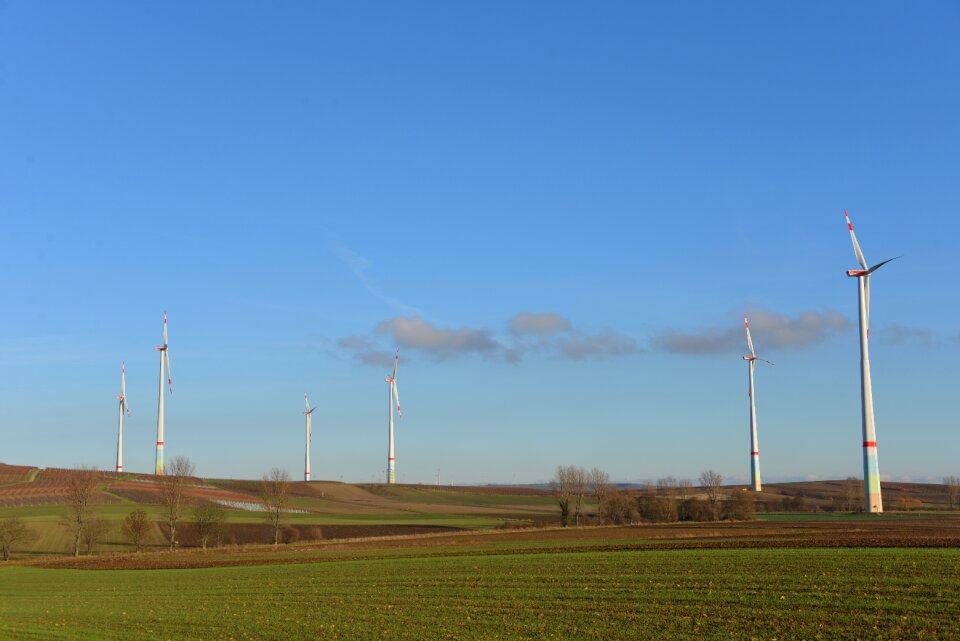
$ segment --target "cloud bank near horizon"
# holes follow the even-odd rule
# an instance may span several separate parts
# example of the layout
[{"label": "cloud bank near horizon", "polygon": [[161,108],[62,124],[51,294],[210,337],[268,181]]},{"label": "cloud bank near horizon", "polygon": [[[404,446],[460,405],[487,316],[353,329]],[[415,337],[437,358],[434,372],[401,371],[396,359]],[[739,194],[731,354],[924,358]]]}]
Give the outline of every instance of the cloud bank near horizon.
[{"label": "cloud bank near horizon", "polygon": [[[579,328],[568,318],[556,312],[522,311],[508,318],[502,331],[482,327],[446,326],[426,320],[419,314],[394,316],[377,323],[369,336],[345,336],[338,341],[338,347],[368,365],[390,365],[394,355],[388,344],[440,362],[469,356],[515,364],[532,354],[575,360],[620,358],[650,352],[690,355],[705,355],[738,352],[746,348],[745,331],[739,323],[723,327],[710,326],[697,330],[664,329],[653,333],[644,344],[636,338],[612,328],[589,331]],[[835,335],[850,331],[855,324],[837,311],[802,311],[792,316],[763,309],[754,309],[748,313],[753,337],[759,353],[787,349],[804,349],[823,343]],[[893,344],[927,344],[930,332],[919,328],[892,326],[879,331],[884,341]]]}]

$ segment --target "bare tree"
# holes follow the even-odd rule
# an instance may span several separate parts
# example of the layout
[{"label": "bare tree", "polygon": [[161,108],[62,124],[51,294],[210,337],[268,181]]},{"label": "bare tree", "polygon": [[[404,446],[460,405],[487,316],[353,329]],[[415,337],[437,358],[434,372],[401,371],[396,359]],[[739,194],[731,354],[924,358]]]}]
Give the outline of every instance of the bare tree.
[{"label": "bare tree", "polygon": [[280,530],[283,520],[283,513],[287,510],[289,502],[289,494],[290,478],[287,471],[275,467],[266,475],[262,476],[261,485],[265,509],[265,516],[274,529],[274,545],[278,544],[280,540]]},{"label": "bare tree", "polygon": [[604,522],[615,525],[620,525],[633,522],[635,514],[634,503],[628,494],[614,487],[612,487],[606,494],[603,502],[601,506],[601,517]]},{"label": "bare tree", "polygon": [[584,497],[589,492],[589,474],[585,468],[571,466],[572,482],[572,488],[574,503],[574,513],[575,525],[579,527],[582,513],[582,505]]},{"label": "bare tree", "polygon": [[557,502],[560,508],[561,515],[561,525],[566,528],[569,524],[570,512],[570,505],[573,493],[573,487],[572,474],[573,466],[565,466],[558,466],[554,477],[550,482],[550,488],[555,493]]},{"label": "bare tree", "polygon": [[87,555],[93,554],[94,547],[104,539],[111,528],[111,523],[107,521],[94,517],[88,519],[82,533],[82,539]]},{"label": "bare tree", "polygon": [[953,475],[944,477],[943,481],[946,488],[947,496],[949,504],[949,508],[952,510],[960,506],[960,477],[954,476]]},{"label": "bare tree", "polygon": [[597,468],[593,468],[589,474],[589,482],[590,488],[597,502],[598,519],[601,523],[604,519],[604,507],[612,488],[610,484],[608,473]]},{"label": "bare tree", "polygon": [[752,520],[755,514],[755,499],[752,492],[746,490],[742,490],[733,493],[733,498],[725,503],[723,514],[725,519],[741,521]]},{"label": "bare tree", "polygon": [[862,481],[855,477],[851,476],[846,478],[843,488],[844,494],[844,510],[853,512],[859,510],[862,505],[863,487]]},{"label": "bare tree", "polygon": [[18,544],[29,540],[33,538],[33,531],[19,518],[14,517],[8,519],[0,520],[0,551],[4,561],[9,560],[13,548]]},{"label": "bare tree", "polygon": [[121,531],[126,538],[134,545],[137,552],[143,551],[143,541],[150,524],[146,513],[143,509],[139,508],[127,514],[121,527]]},{"label": "bare tree", "polygon": [[213,505],[200,505],[194,511],[194,526],[203,549],[206,549],[210,538],[214,537],[216,541],[220,541],[223,526],[226,520],[226,511],[221,507]]},{"label": "bare tree", "polygon": [[713,518],[717,519],[719,515],[718,507],[720,498],[720,491],[723,481],[723,476],[712,470],[708,470],[700,473],[699,480],[701,485],[707,495],[711,508]]},{"label": "bare tree", "polygon": [[689,501],[693,498],[692,485],[691,479],[679,479],[677,482],[677,494],[678,498],[677,511],[678,519],[684,521],[689,520],[691,515],[687,514],[687,509],[690,505]]},{"label": "bare tree", "polygon": [[63,521],[73,537],[74,545],[74,555],[79,557],[84,529],[92,518],[92,503],[99,480],[99,474],[95,468],[82,467],[71,472],[65,479],[68,499],[68,512]]},{"label": "bare tree", "polygon": [[185,490],[190,478],[194,476],[195,468],[188,458],[181,456],[177,456],[171,462],[164,476],[160,477],[161,497],[165,509],[165,513],[168,529],[170,551],[176,548],[176,528],[179,521],[182,516]]},{"label": "bare tree", "polygon": [[668,498],[675,498],[678,483],[677,479],[671,476],[668,476],[657,480],[656,485],[657,489],[657,493],[661,496]]}]

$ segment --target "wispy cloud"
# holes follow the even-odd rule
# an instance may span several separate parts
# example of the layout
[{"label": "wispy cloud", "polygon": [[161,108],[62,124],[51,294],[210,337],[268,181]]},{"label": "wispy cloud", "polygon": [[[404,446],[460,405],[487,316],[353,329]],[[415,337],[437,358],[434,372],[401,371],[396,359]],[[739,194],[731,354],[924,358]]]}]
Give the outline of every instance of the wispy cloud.
[{"label": "wispy cloud", "polygon": [[537,335],[548,335],[560,332],[569,331],[572,327],[571,322],[560,314],[548,312],[542,313],[521,312],[512,317],[508,322],[509,332],[516,335],[532,334]]},{"label": "wispy cloud", "polygon": [[339,340],[337,344],[340,349],[352,352],[355,357],[362,363],[367,365],[384,366],[392,366],[394,356],[389,350],[376,347],[370,340],[356,336],[347,336]]},{"label": "wispy cloud", "polygon": [[607,330],[597,334],[587,334],[580,332],[576,332],[557,341],[557,347],[561,354],[573,359],[616,357],[639,353],[642,350],[635,339],[612,330]]},{"label": "wispy cloud", "polygon": [[897,324],[891,324],[880,327],[871,328],[870,336],[888,345],[895,346],[906,345],[920,347],[928,347],[934,344],[934,340],[933,333],[927,328]]},{"label": "wispy cloud", "polygon": [[392,297],[385,295],[374,278],[368,273],[372,265],[371,261],[347,248],[339,239],[331,238],[328,244],[341,261],[345,264],[368,292],[389,306],[402,313],[421,315],[421,311],[415,307],[406,304]]},{"label": "wispy cloud", "polygon": [[361,337],[355,336],[349,336],[339,339],[338,344],[339,347],[345,349],[358,350],[370,348],[372,345],[370,341]]},{"label": "wispy cloud", "polygon": [[[832,334],[848,331],[852,325],[848,318],[837,312],[829,310],[824,312],[803,311],[793,317],[762,309],[754,309],[748,313],[754,341],[761,352],[771,349],[787,348],[800,349],[823,342]],[[732,324],[726,327],[707,327],[700,330],[682,332],[673,330],[662,331],[652,336],[650,343],[652,348],[672,353],[691,354],[717,353],[744,349],[746,345],[745,332],[741,326]]]}]

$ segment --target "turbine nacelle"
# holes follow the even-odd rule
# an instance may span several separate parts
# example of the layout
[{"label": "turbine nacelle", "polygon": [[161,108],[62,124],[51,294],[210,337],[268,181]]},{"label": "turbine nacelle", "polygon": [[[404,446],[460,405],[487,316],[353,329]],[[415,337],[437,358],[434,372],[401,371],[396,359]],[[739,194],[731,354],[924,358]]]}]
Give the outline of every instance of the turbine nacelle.
[{"label": "turbine nacelle", "polygon": [[848,277],[858,277],[866,275],[868,273],[867,270],[847,270],[846,273]]}]

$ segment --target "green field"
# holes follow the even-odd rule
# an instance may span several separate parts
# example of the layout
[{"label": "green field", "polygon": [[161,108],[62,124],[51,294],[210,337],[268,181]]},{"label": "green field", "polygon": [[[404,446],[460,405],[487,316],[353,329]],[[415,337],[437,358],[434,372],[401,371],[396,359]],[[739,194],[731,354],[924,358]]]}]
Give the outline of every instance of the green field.
[{"label": "green field", "polygon": [[189,640],[232,639],[747,639],[951,639],[960,638],[960,550],[954,549],[811,549],[628,551],[567,552],[444,557],[378,558],[298,564],[179,570],[65,570],[0,566],[0,639],[178,639]]}]

